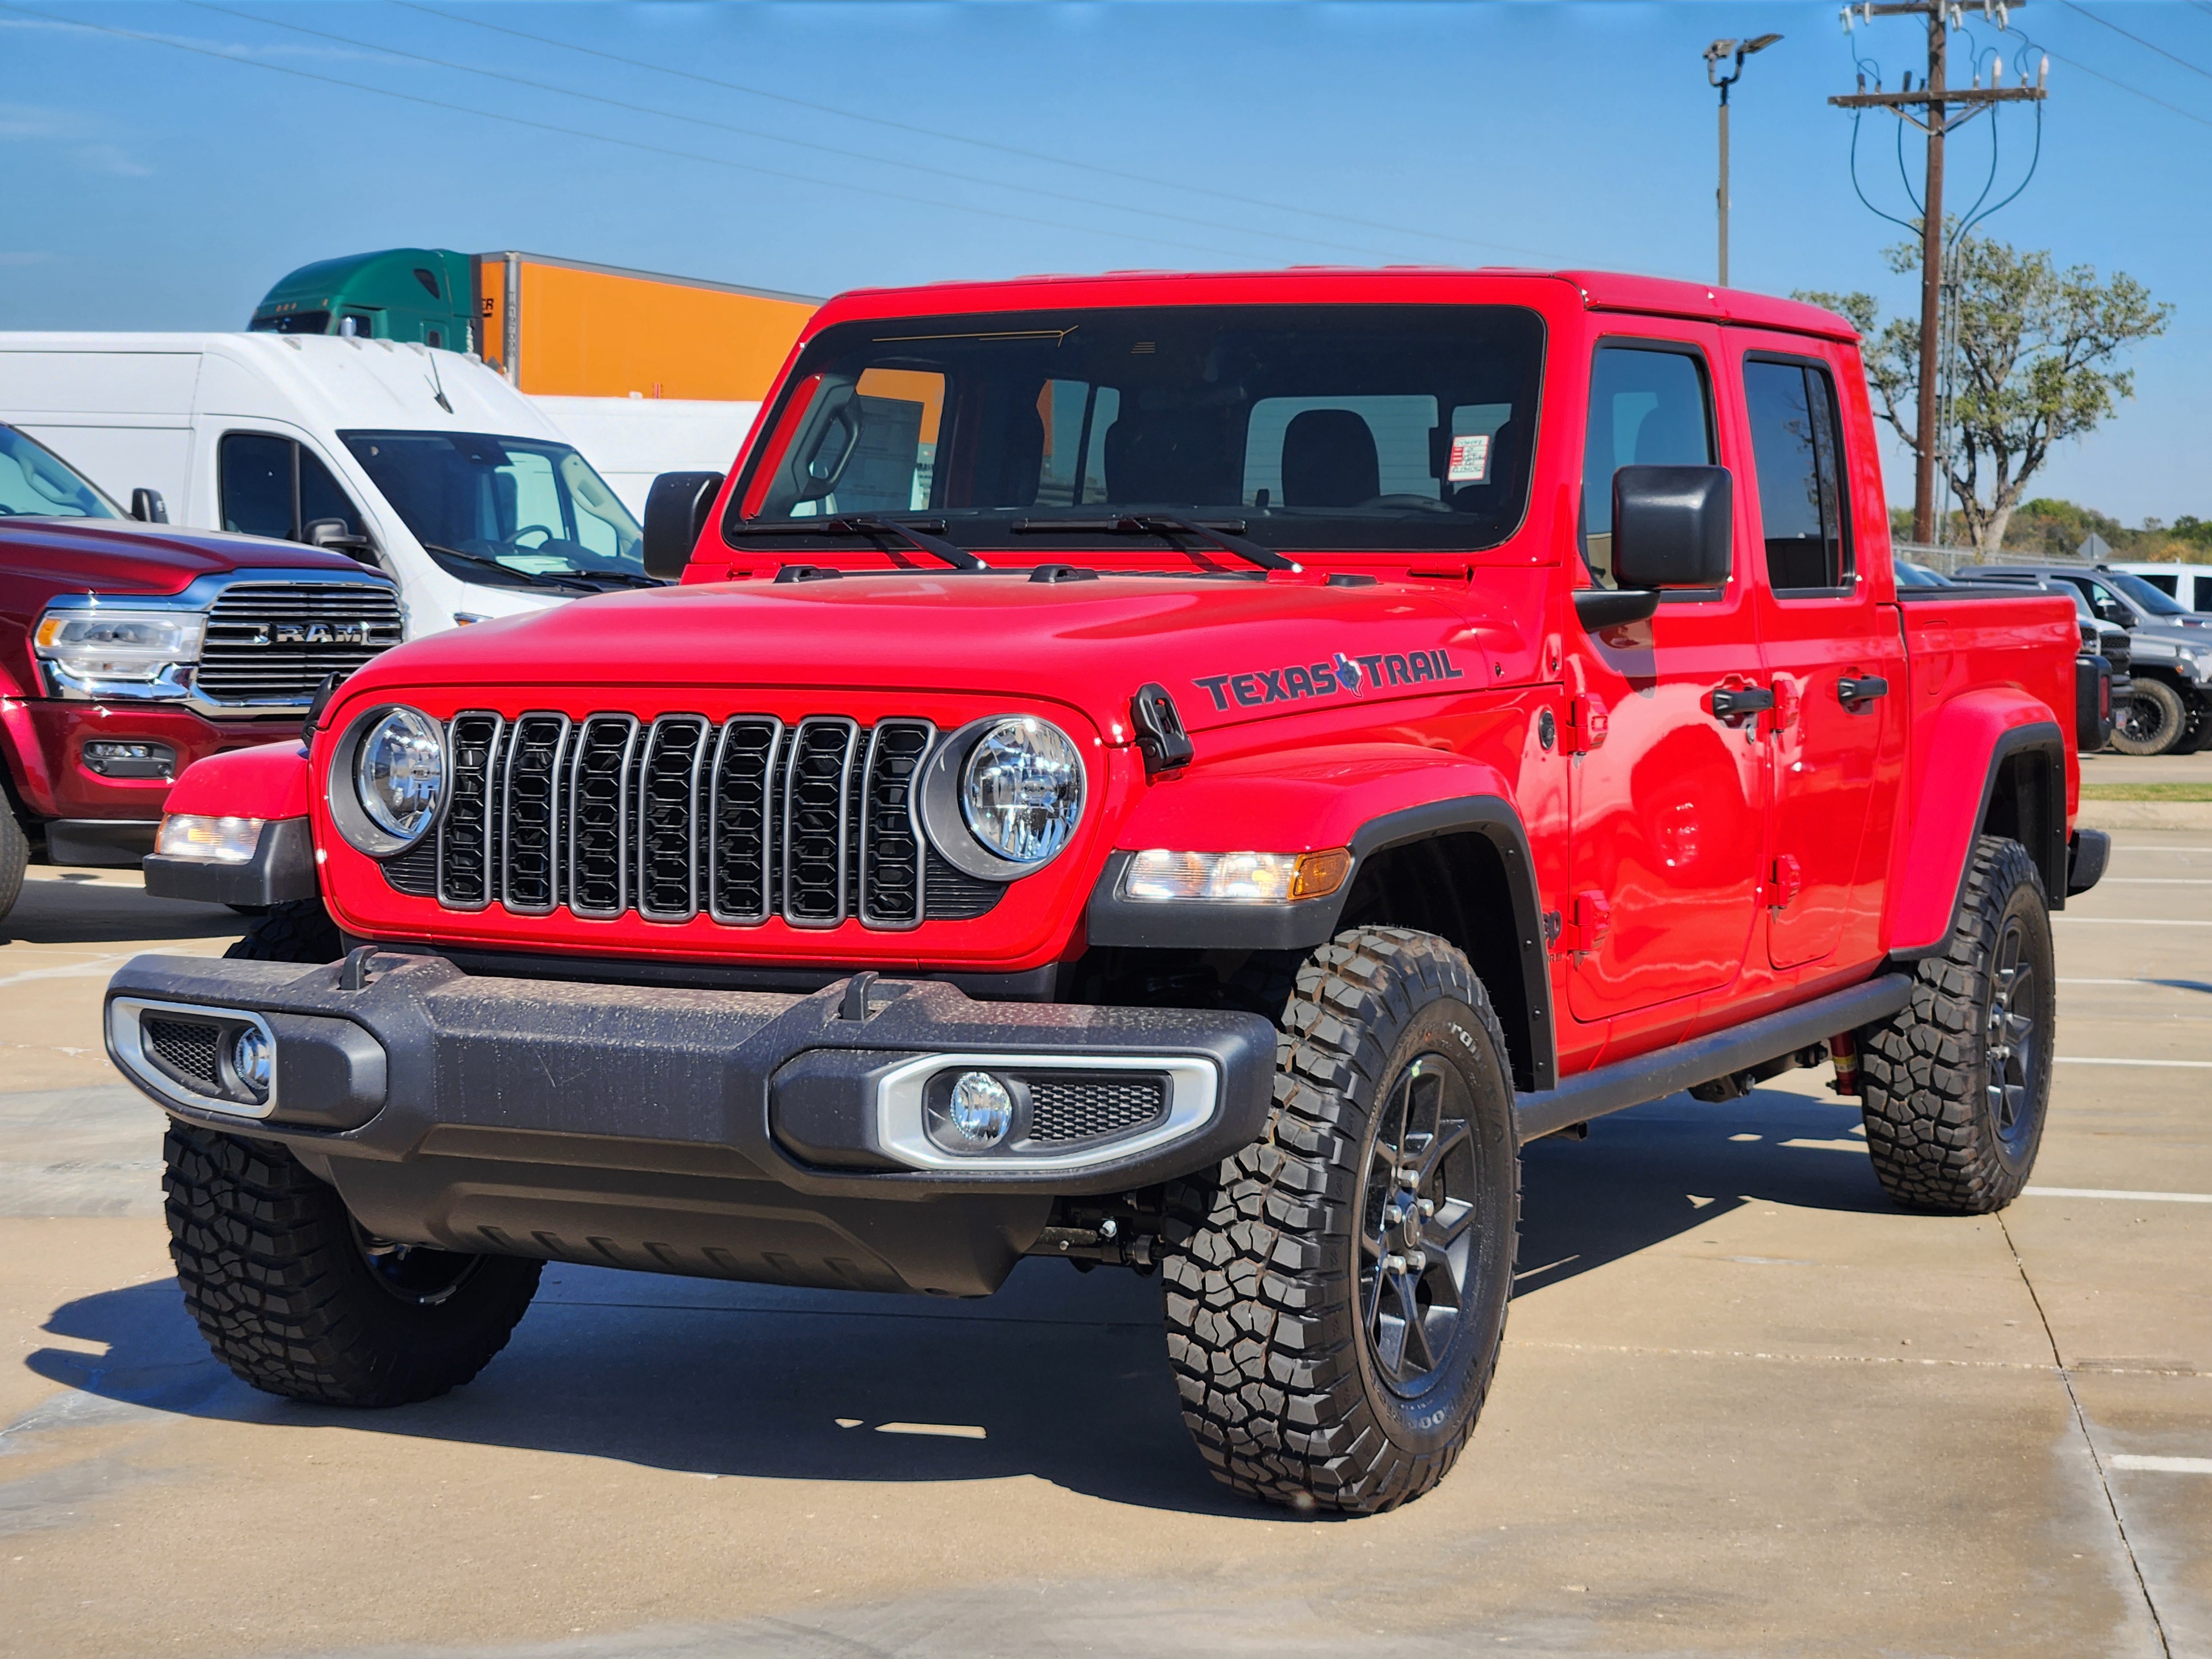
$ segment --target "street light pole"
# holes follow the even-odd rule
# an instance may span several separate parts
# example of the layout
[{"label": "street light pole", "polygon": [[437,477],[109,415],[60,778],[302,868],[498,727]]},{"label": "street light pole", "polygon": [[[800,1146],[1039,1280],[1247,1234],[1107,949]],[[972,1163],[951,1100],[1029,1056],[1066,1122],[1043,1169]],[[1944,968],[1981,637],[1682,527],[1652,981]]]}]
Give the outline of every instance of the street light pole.
[{"label": "street light pole", "polygon": [[[1716,40],[1705,52],[1710,84],[1718,88],[1718,185],[1717,192],[1718,246],[1718,286],[1726,287],[1729,283],[1729,88],[1741,76],[1746,58],[1778,42],[1782,37],[1778,33],[1767,33],[1745,42],[1731,40]],[[1733,69],[1724,75],[1720,72],[1720,62],[1733,53]]]}]

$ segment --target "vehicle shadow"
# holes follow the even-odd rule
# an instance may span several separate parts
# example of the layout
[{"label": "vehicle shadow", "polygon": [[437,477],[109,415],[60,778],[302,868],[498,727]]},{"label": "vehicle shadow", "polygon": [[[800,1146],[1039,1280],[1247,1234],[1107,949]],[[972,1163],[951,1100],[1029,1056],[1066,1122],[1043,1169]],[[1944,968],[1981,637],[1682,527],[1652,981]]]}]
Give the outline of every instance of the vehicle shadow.
[{"label": "vehicle shadow", "polygon": [[44,945],[92,945],[236,937],[244,932],[246,919],[224,906],[154,898],[137,886],[74,879],[42,870],[24,882],[16,904],[0,921],[0,945],[14,943]]},{"label": "vehicle shadow", "polygon": [[1594,1121],[1586,1140],[1548,1137],[1524,1149],[1516,1295],[1525,1295],[1647,1248],[1753,1201],[1830,1211],[1886,1213],[1894,1207],[1879,1186],[1867,1155],[1858,1106],[1853,1103],[1764,1087],[1735,1101],[1707,1104],[1680,1094]]},{"label": "vehicle shadow", "polygon": [[[381,1412],[355,1412],[290,1403],[250,1389],[210,1356],[170,1278],[97,1293],[64,1304],[43,1328],[53,1336],[106,1350],[48,1346],[26,1358],[37,1375],[125,1408],[237,1421],[317,1425],[605,1458],[707,1476],[878,1481],[946,1481],[1031,1474],[1090,1496],[1151,1509],[1278,1521],[1282,1512],[1242,1501],[1212,1480],[1183,1430],[1163,1348],[1159,1279],[1038,1260],[1023,1264],[997,1296],[976,1302],[793,1290],[554,1264],[510,1345],[474,1382],[439,1401]],[[1855,1109],[1766,1091],[1720,1107],[1674,1099],[1599,1122],[1586,1142],[1542,1142],[1528,1151],[1520,1294],[1603,1266],[1752,1199],[1831,1209],[1885,1207],[1863,1152],[1850,1152]]]}]

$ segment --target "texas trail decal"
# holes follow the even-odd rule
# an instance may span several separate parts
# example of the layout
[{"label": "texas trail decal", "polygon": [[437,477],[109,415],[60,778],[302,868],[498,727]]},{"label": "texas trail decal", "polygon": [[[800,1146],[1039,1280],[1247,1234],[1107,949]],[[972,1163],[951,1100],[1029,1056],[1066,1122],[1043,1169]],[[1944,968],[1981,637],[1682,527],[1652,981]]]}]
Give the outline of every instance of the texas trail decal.
[{"label": "texas trail decal", "polygon": [[1244,707],[1332,696],[1342,690],[1363,696],[1369,687],[1405,685],[1465,678],[1445,649],[1350,657],[1339,652],[1332,663],[1296,665],[1273,670],[1194,677],[1194,683],[1208,693],[1217,711],[1225,711],[1234,703]]}]

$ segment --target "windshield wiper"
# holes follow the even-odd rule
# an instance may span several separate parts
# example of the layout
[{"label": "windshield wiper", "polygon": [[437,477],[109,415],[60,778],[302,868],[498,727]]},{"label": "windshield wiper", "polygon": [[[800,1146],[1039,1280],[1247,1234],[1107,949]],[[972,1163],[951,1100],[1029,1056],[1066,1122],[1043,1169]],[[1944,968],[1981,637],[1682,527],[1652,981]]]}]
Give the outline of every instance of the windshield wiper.
[{"label": "windshield wiper", "polygon": [[903,521],[867,514],[769,522],[753,521],[725,526],[726,535],[855,535],[887,538],[903,541],[916,550],[927,553],[955,568],[968,571],[988,570],[988,564],[974,553],[928,532],[946,530],[946,522],[941,519]]},{"label": "windshield wiper", "polygon": [[496,571],[504,575],[540,585],[557,587],[574,593],[590,594],[602,590],[580,585],[550,573],[539,573],[514,568],[493,558],[425,541],[421,544],[427,550],[456,558]]},{"label": "windshield wiper", "polygon": [[1085,532],[1158,535],[1170,540],[1178,533],[1231,554],[1264,570],[1300,572],[1303,567],[1281,554],[1242,536],[1245,520],[1231,520],[1217,527],[1177,515],[1156,514],[1133,514],[1098,519],[1023,519],[1011,526],[1012,532],[1030,533]]}]

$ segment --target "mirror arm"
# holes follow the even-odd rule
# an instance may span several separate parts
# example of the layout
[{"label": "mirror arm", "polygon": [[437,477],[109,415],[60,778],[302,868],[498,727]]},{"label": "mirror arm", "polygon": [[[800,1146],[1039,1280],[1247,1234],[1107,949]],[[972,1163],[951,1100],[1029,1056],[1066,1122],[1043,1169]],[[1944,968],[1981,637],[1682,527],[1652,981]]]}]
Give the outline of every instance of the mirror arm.
[{"label": "mirror arm", "polygon": [[1646,620],[1656,614],[1662,596],[1656,589],[1611,589],[1591,587],[1573,590],[1573,601],[1577,617],[1586,632]]}]

